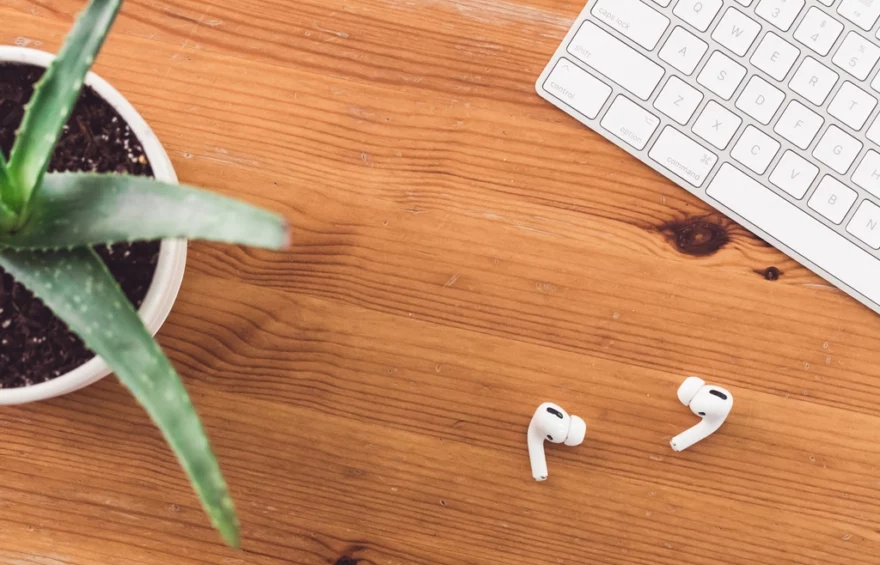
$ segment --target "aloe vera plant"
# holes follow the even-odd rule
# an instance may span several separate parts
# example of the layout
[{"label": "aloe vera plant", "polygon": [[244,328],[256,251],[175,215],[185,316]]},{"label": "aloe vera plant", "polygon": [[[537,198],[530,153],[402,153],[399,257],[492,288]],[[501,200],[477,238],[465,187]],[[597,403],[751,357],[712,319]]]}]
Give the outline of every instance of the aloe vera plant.
[{"label": "aloe vera plant", "polygon": [[46,167],[82,89],[83,83],[122,4],[122,0],[91,0],[75,24],[64,45],[35,88],[7,162],[0,151],[0,265],[41,300],[106,363],[149,413],[178,457],[213,524],[230,546],[239,545],[238,523],[233,503],[200,421],[181,380],[92,246],[98,244],[181,237],[242,244],[275,249],[288,245],[288,224],[278,215],[195,188],[166,184],[148,178],[109,174],[49,173]]}]

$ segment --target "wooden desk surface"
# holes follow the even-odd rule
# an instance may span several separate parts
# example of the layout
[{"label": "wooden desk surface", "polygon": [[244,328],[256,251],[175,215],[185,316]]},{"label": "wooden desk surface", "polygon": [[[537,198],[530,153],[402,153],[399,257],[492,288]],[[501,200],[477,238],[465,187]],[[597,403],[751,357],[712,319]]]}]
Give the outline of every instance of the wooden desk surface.
[{"label": "wooden desk surface", "polygon": [[[537,98],[532,84],[583,4],[574,0],[129,0],[96,69],[129,97],[163,139],[182,180],[283,211],[296,227],[295,247],[286,255],[193,243],[184,288],[160,339],[180,370],[203,416],[235,495],[243,523],[244,551],[226,550],[208,524],[180,469],[144,413],[113,378],[57,401],[0,411],[0,562],[7,564],[401,564],[805,565],[880,564],[880,318]],[[732,389],[737,404],[722,431],[686,453],[673,454],[668,439],[696,422],[675,397],[676,386],[691,373]],[[56,50],[82,0],[2,0],[0,41]],[[530,477],[524,433],[533,410],[543,400],[556,400],[588,421],[588,440],[579,448],[548,448],[550,481],[537,485]]]}]

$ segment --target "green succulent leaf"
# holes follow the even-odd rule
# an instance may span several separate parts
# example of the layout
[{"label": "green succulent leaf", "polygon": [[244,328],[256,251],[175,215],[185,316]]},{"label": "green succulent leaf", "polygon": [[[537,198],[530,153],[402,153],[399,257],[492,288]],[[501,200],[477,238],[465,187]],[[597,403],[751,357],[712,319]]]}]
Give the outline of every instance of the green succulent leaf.
[{"label": "green succulent leaf", "polygon": [[9,159],[9,171],[13,181],[12,199],[8,202],[17,212],[21,212],[27,204],[31,194],[39,185],[62,131],[79,97],[85,77],[92,66],[123,1],[121,0],[91,0],[78,19],[56,58],[42,76],[27,107]]},{"label": "green succulent leaf", "polygon": [[4,203],[9,190],[9,180],[6,161],[1,150],[0,152],[0,230],[7,230],[12,228],[17,221],[17,215]]},{"label": "green succulent leaf", "polygon": [[184,237],[276,249],[285,247],[289,242],[289,225],[281,216],[201,189],[159,182],[149,178],[117,175],[53,173],[45,175],[41,189],[35,193],[30,206],[31,213],[22,227],[13,233],[0,234],[0,246],[24,249],[55,249],[114,242]]},{"label": "green succulent leaf", "polygon": [[3,152],[0,149],[0,204],[4,204],[6,197],[7,187],[9,180],[7,165]]},{"label": "green succulent leaf", "polygon": [[238,547],[239,541],[238,521],[226,484],[197,414],[179,377],[102,261],[92,249],[87,247],[66,251],[40,252],[4,250],[0,253],[0,265],[19,282],[28,288],[79,336],[92,351],[101,356],[144,407],[162,432],[180,461],[212,522],[229,545]]}]

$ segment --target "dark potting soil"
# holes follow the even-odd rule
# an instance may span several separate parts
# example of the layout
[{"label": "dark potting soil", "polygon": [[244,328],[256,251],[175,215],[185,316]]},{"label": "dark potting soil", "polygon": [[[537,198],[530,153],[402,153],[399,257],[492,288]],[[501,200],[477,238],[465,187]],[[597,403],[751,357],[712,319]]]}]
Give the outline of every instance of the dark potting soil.
[{"label": "dark potting soil", "polygon": [[[47,381],[78,367],[94,356],[76,335],[70,332],[60,320],[25,288],[0,269],[0,388],[20,387]],[[139,141],[115,110],[90,89],[85,88],[56,148],[49,167],[49,171],[119,172],[133,175],[152,176],[152,170]],[[140,306],[151,283],[158,258],[159,242],[143,242],[96,248],[129,299],[136,307]],[[27,102],[44,69],[26,65],[0,64],[0,150],[8,157]]]}]

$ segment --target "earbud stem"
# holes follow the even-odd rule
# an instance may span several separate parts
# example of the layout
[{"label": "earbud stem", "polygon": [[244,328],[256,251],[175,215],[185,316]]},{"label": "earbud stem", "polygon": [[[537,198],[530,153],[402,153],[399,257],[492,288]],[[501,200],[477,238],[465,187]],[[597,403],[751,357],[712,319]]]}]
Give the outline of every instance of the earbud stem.
[{"label": "earbud stem", "polygon": [[533,477],[536,481],[545,481],[548,476],[548,471],[545,452],[544,451],[544,438],[531,424],[528,431],[528,447],[532,473]]},{"label": "earbud stem", "polygon": [[672,449],[677,452],[685,450],[714,433],[720,426],[724,422],[711,422],[704,418],[694,426],[674,437],[670,442]]}]

